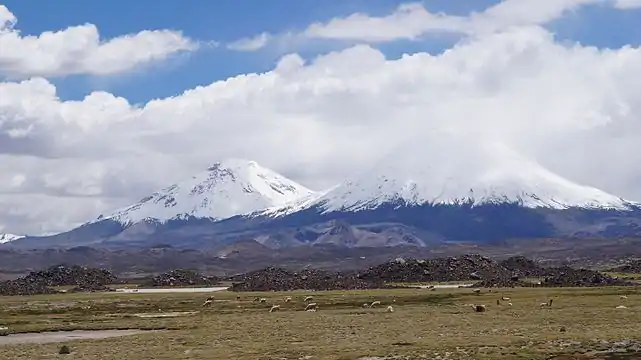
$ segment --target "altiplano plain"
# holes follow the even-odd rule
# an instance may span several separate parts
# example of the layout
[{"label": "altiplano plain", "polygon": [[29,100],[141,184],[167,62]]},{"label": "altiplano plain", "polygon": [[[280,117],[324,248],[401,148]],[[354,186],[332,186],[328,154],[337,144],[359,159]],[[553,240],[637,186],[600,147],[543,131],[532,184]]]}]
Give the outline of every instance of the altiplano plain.
[{"label": "altiplano plain", "polygon": [[[615,350],[641,357],[641,289],[637,287],[508,289],[484,289],[477,295],[470,289],[404,289],[312,292],[235,293],[228,291],[214,292],[215,300],[211,307],[201,307],[208,294],[180,293],[148,294],[96,293],[92,294],[65,294],[0,298],[0,324],[6,324],[13,333],[41,332],[48,331],[135,329],[164,331],[107,339],[90,339],[65,342],[72,351],[71,358],[90,359],[122,359],[123,354],[132,359],[336,359],[353,360],[376,356],[383,358],[396,355],[400,359],[548,359],[552,356],[566,354],[585,354],[584,359],[605,359],[605,357],[586,357],[593,353]],[[61,343],[4,345],[0,337],[0,359],[55,359]],[[315,312],[303,311],[305,296],[312,296],[320,309]],[[140,317],[135,314],[190,312],[176,317]],[[486,305],[486,312],[474,312],[472,304]],[[381,301],[380,307],[364,308],[362,304]],[[551,299],[555,300],[550,308],[540,305]],[[280,311],[268,312],[272,305],[280,305]],[[254,297],[266,298],[266,303],[253,302]],[[395,311],[385,311],[390,304]],[[288,295],[293,301],[283,301]]]}]

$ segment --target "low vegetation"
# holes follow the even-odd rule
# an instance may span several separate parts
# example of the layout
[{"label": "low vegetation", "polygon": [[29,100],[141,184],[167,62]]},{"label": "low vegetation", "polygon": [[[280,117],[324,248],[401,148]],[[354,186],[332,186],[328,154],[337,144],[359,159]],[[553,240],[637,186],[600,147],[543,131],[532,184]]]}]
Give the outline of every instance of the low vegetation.
[{"label": "low vegetation", "polygon": [[[147,294],[139,293],[74,293],[16,297],[0,297],[0,326],[7,326],[11,333],[41,332],[56,330],[101,329],[164,329],[164,331],[100,340],[81,340],[62,343],[4,345],[0,336],[0,359],[22,359],[29,360],[57,358],[61,345],[67,345],[74,359],[251,359],[319,359],[352,360],[377,356],[384,359],[395,354],[401,359],[550,359],[580,359],[569,355],[583,354],[584,359],[598,359],[591,353],[613,351],[622,354],[641,354],[641,288],[617,286],[584,288],[536,288],[482,289],[478,292],[468,289],[411,289],[263,292],[238,292],[225,291],[208,294],[186,293]],[[311,303],[318,304],[318,312],[303,311]],[[472,305],[485,305],[486,312],[475,312]],[[202,306],[210,294],[214,296],[211,306]],[[273,305],[280,305],[279,311],[269,312]],[[380,300],[379,306],[364,306]],[[542,306],[551,299],[553,306]]]}]

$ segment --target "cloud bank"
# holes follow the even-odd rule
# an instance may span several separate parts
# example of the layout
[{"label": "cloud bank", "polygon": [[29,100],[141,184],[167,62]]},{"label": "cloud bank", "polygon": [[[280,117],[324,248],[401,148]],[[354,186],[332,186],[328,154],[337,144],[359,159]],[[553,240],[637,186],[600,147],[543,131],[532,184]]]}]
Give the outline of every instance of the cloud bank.
[{"label": "cloud bank", "polygon": [[514,27],[545,25],[585,6],[605,6],[625,10],[641,7],[641,0],[553,0],[549,1],[531,0],[505,0],[480,12],[472,12],[465,16],[458,16],[432,12],[419,2],[401,4],[390,14],[382,16],[374,16],[363,13],[355,13],[345,17],[337,17],[325,22],[315,22],[302,31],[277,34],[262,33],[257,36],[238,40],[229,44],[228,49],[240,51],[255,51],[270,45],[275,45],[281,48],[294,48],[300,44],[310,40],[323,40],[352,42],[382,43],[403,40],[423,40],[426,36],[449,34],[460,36],[476,36],[508,29]]},{"label": "cloud bank", "polygon": [[[190,176],[214,162],[227,157],[250,158],[314,189],[326,188],[370,166],[397,147],[416,144],[411,156],[423,156],[434,161],[447,161],[447,154],[431,152],[431,144],[420,139],[439,129],[468,138],[500,141],[568,178],[634,200],[641,200],[641,168],[641,117],[641,49],[629,46],[618,49],[601,49],[558,41],[545,29],[526,21],[523,26],[488,26],[500,30],[475,33],[441,54],[415,53],[392,60],[370,45],[362,44],[309,59],[288,53],[269,72],[244,74],[185,91],[173,97],[154,100],[139,106],[107,92],[93,92],[80,101],[60,101],[54,85],[43,77],[32,77],[24,80],[0,83],[0,202],[0,232],[36,234],[64,230],[121,206],[127,205],[161,187]],[[500,10],[491,19],[508,18]],[[464,151],[465,147],[451,146],[450,152]],[[559,8],[549,8],[545,14],[558,14]]]},{"label": "cloud bank", "polygon": [[0,76],[11,78],[26,78],[32,76],[58,76],[82,74],[95,75],[109,75],[128,71],[153,61],[163,60],[173,54],[196,50],[199,44],[184,36],[179,32],[167,30],[147,30],[134,34],[125,35],[102,42],[96,25],[90,24],[69,27],[63,30],[43,33],[38,36],[22,36],[16,28],[17,19],[6,6],[0,4]]}]

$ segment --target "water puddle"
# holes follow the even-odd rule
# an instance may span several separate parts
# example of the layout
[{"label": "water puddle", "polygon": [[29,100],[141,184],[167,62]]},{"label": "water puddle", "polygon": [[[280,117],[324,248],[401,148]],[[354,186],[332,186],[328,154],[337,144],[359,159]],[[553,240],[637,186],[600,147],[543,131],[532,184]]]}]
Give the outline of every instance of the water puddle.
[{"label": "water puddle", "polygon": [[134,314],[134,316],[142,318],[158,318],[177,317],[188,316],[197,314],[199,312],[193,311],[189,311],[191,312],[177,312],[155,313],[140,313]]},{"label": "water puddle", "polygon": [[440,289],[456,289],[464,287],[469,287],[473,285],[473,284],[440,284],[435,285],[419,285],[418,287],[422,289],[427,289],[431,288]]},{"label": "water puddle", "polygon": [[594,355],[558,355],[548,359],[550,360],[636,360],[641,359],[641,352],[626,352],[624,353],[605,353]]},{"label": "water puddle", "polygon": [[179,293],[205,293],[210,292],[223,291],[228,289],[228,287],[204,287],[200,288],[196,287],[194,288],[150,288],[138,289],[120,288],[116,289],[116,292],[123,293]]},{"label": "water puddle", "polygon": [[33,333],[12,334],[5,336],[0,336],[0,346],[6,345],[25,344],[40,344],[61,342],[77,340],[91,340],[125,336],[131,336],[146,333],[157,332],[160,330],[144,330],[133,329],[129,330],[87,330],[65,331]]}]

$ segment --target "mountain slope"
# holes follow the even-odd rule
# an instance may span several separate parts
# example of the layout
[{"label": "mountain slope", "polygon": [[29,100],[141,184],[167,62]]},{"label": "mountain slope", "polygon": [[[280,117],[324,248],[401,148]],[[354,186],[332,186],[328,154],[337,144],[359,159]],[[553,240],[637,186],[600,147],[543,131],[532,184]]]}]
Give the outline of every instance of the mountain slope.
[{"label": "mountain slope", "polygon": [[[593,187],[577,184],[550,171],[536,162],[521,155],[501,143],[470,139],[463,141],[441,134],[425,138],[431,151],[418,155],[415,144],[411,144],[386,158],[368,171],[326,191],[311,195],[287,206],[271,208],[248,215],[247,219],[262,222],[261,226],[266,229],[307,226],[318,223],[337,220],[359,227],[381,224],[383,228],[398,224],[410,227],[430,238],[445,241],[493,242],[516,238],[587,236],[608,237],[641,235],[641,206]],[[358,240],[359,246],[363,246],[366,240]],[[408,236],[408,241],[420,242]]]},{"label": "mountain slope", "polygon": [[[518,154],[501,143],[482,143],[474,147],[467,145],[467,149],[460,149],[455,154],[444,150],[438,153],[447,155],[434,158],[418,156],[404,156],[408,151],[393,154],[372,169],[353,180],[348,180],[326,192],[311,195],[285,207],[274,207],[259,214],[274,217],[285,216],[305,209],[318,208],[322,213],[372,210],[387,204],[399,206],[442,205],[464,205],[474,206],[493,204],[514,204],[528,208],[568,209],[572,208],[626,210],[633,208],[636,204],[592,187],[576,184],[546,169],[539,164]],[[456,144],[457,148],[466,147],[466,144]]]},{"label": "mountain slope", "polygon": [[486,141],[460,140],[439,134],[425,138],[429,151],[418,153],[415,144],[399,150],[363,174],[325,191],[316,193],[252,162],[237,160],[221,163],[187,181],[168,187],[134,205],[63,234],[45,238],[25,238],[11,243],[12,247],[26,248],[50,246],[67,247],[82,245],[126,248],[165,244],[183,248],[208,249],[231,245],[241,239],[258,242],[268,248],[290,251],[305,246],[336,246],[342,248],[403,246],[426,247],[439,246],[448,242],[497,243],[517,239],[587,237],[614,238],[625,236],[641,236],[641,206],[592,187],[577,184],[556,174],[502,144]]},{"label": "mountain slope", "polygon": [[213,228],[217,221],[266,208],[283,205],[302,197],[311,196],[314,192],[299,184],[252,161],[237,159],[229,159],[215,164],[206,170],[189,179],[167,187],[158,191],[136,203],[98,218],[66,232],[44,237],[27,237],[11,243],[11,247],[28,248],[88,246],[145,246],[149,244],[199,243],[213,246],[218,241],[217,232]]},{"label": "mountain slope", "polygon": [[9,234],[0,234],[0,244],[8,243],[16,240],[24,238],[24,236],[15,235]]},{"label": "mountain slope", "polygon": [[185,219],[192,217],[219,220],[245,213],[276,206],[281,206],[305,196],[313,195],[312,191],[296,183],[273,171],[263,167],[253,161],[237,159],[230,159],[215,164],[205,171],[194,176],[190,179],[167,187],[143,199],[137,203],[105,216],[101,216],[93,222],[112,220],[124,225],[131,225],[149,219],[162,223],[172,220]]}]

